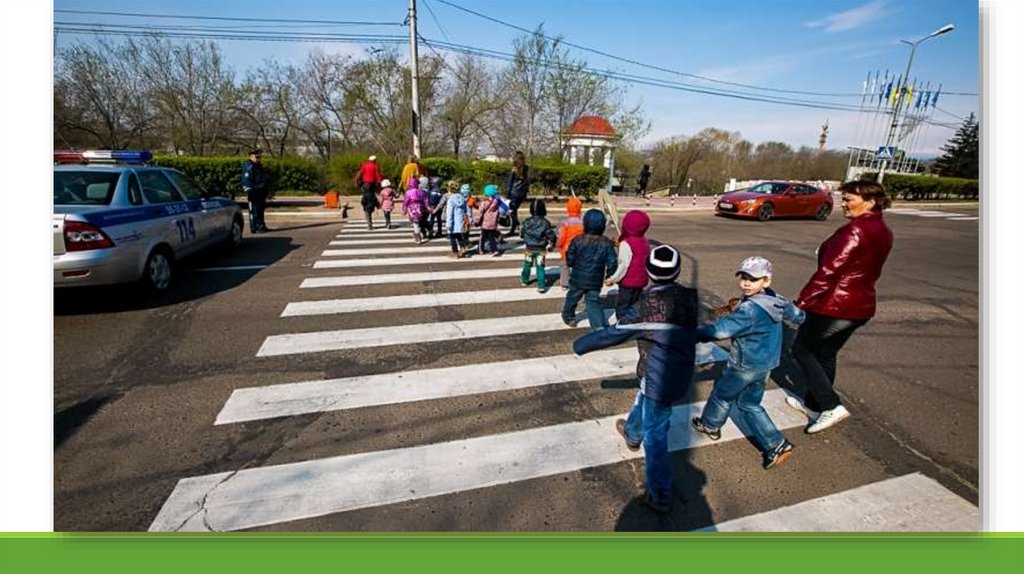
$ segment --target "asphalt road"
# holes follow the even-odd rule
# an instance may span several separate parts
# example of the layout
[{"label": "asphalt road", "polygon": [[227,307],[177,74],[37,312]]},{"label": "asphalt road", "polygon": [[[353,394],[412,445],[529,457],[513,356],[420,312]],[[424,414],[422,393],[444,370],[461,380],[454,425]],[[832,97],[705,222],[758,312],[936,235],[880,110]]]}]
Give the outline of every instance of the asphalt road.
[{"label": "asphalt road", "polygon": [[[188,262],[175,292],[150,299],[129,288],[55,292],[54,343],[54,528],[59,531],[128,531],[149,529],[182,479],[227,473],[258,485],[237,494],[259,497],[262,468],[294,468],[306,483],[287,500],[298,516],[239,522],[247,529],[313,531],[554,531],[687,530],[706,527],[918,472],[976,506],[979,486],[978,220],[893,212],[886,217],[897,239],[879,286],[878,316],[852,338],[840,357],[838,387],[854,417],[819,435],[805,435],[797,425],[783,431],[798,449],[786,464],[767,472],[761,469],[759,452],[746,440],[728,440],[674,452],[675,489],[672,513],[660,518],[641,505],[643,458],[571,468],[575,452],[548,454],[570,466],[531,477],[504,481],[499,474],[519,471],[482,465],[477,482],[457,487],[439,486],[471,474],[458,462],[429,476],[435,446],[448,442],[470,451],[494,437],[614,417],[629,410],[637,382],[627,374],[488,392],[345,408],[330,405],[297,414],[215,424],[234,390],[568,355],[575,333],[567,329],[479,336],[438,336],[439,340],[399,344],[405,326],[468,322],[556,313],[562,301],[557,292],[544,299],[281,317],[289,303],[519,288],[516,276],[300,289],[306,278],[516,267],[519,256],[384,267],[315,269],[325,251],[341,227],[340,220],[281,214],[271,216],[272,233],[247,238],[239,250]],[[816,246],[845,220],[755,222],[717,218],[704,211],[658,211],[649,237],[677,246],[686,255],[682,282],[697,286],[709,308],[739,293],[732,271],[742,258],[759,253],[775,264],[775,289],[793,297],[814,270]],[[297,464],[325,460],[360,461],[383,452],[395,455],[394,466],[423,477],[422,492],[385,492],[374,477],[356,477],[345,511],[331,511],[314,496],[325,491],[321,468]],[[348,349],[261,356],[268,339],[285,334],[391,327],[379,344]],[[703,367],[688,402],[705,400],[718,367]],[[772,377],[780,387],[800,386],[800,377],[784,365]],[[423,250],[440,242],[394,244],[412,255],[443,255]],[[977,216],[977,206],[919,208]],[[472,384],[500,377],[503,372],[481,367]],[[381,243],[346,243],[344,247],[379,248]],[[242,501],[232,508],[244,516],[250,509]]]}]

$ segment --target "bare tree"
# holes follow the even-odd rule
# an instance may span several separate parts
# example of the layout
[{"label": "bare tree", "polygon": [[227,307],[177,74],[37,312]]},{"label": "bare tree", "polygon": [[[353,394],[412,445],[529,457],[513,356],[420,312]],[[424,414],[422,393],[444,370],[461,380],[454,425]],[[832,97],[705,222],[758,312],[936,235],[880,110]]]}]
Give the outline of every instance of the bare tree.
[{"label": "bare tree", "polygon": [[307,57],[299,85],[302,105],[307,114],[301,126],[324,159],[329,160],[333,149],[333,143],[335,136],[339,139],[342,147],[349,148],[353,146],[350,111],[346,106],[345,94],[352,57],[347,55],[331,55],[315,48]]},{"label": "bare tree", "polygon": [[548,86],[550,76],[547,65],[559,47],[559,40],[550,40],[543,35],[542,24],[531,35],[515,38],[514,43],[514,59],[501,76],[499,90],[507,96],[501,108],[502,112],[498,117],[498,127],[504,136],[501,140],[492,142],[499,154],[511,157],[515,149],[523,150],[528,159],[534,156],[539,138],[538,133],[549,91]]},{"label": "bare tree", "polygon": [[500,103],[493,92],[493,84],[486,67],[481,60],[469,55],[462,55],[451,68],[446,93],[441,102],[438,125],[451,145],[451,149],[456,159],[460,158],[463,142],[469,137],[482,133],[487,116],[499,109]]}]

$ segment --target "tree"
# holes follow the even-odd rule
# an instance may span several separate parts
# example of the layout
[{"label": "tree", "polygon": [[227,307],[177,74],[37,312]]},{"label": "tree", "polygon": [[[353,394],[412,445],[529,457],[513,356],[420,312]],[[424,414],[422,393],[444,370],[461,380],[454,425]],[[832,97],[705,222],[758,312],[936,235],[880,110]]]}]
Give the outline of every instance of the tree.
[{"label": "tree", "polygon": [[446,91],[447,95],[441,104],[437,122],[450,144],[455,158],[459,158],[465,140],[473,135],[485,133],[485,118],[500,108],[500,101],[494,94],[493,83],[483,62],[469,55],[464,55],[457,59],[451,70]]},{"label": "tree", "polygon": [[972,179],[977,179],[979,175],[979,123],[975,115],[971,113],[954,135],[941,149],[944,153],[935,163],[934,168],[940,175],[948,177],[956,177]]}]

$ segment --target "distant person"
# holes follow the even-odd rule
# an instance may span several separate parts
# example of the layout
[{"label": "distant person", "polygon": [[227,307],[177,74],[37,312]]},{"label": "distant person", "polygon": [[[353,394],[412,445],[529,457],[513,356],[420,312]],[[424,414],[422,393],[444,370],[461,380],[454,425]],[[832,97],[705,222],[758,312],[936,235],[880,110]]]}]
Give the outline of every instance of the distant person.
[{"label": "distant person", "polygon": [[412,226],[414,241],[419,244],[425,241],[423,230],[423,225],[428,211],[425,193],[419,188],[419,184],[417,178],[411,178],[407,184],[407,191],[403,198],[403,208]]},{"label": "distant person", "polygon": [[744,260],[736,271],[743,296],[728,313],[712,324],[701,326],[697,331],[697,341],[705,342],[729,339],[732,348],[728,363],[714,383],[712,391],[699,417],[694,417],[691,422],[693,429],[716,441],[721,438],[721,429],[727,420],[733,406],[749,431],[752,439],[762,454],[762,465],[767,471],[791,457],[794,447],[778,429],[761,404],[770,372],[780,364],[784,319],[799,324],[804,318],[804,313],[791,302],[770,289],[773,272],[772,264],[766,258],[754,256]]},{"label": "distant person", "polygon": [[368,192],[375,196],[379,185],[384,179],[378,163],[377,165],[377,155],[370,155],[368,159],[362,163],[356,176],[356,183],[364,195]]},{"label": "distant person", "polygon": [[580,355],[636,339],[639,355],[635,374],[640,381],[640,388],[627,418],[616,420],[616,429],[623,438],[628,449],[635,451],[643,446],[645,453],[645,475],[647,491],[644,502],[660,515],[671,510],[673,473],[669,453],[669,433],[673,403],[685,397],[689,391],[695,366],[695,337],[699,308],[697,291],[675,282],[681,271],[681,257],[677,250],[665,244],[652,249],[645,263],[651,284],[644,289],[639,299],[621,315],[616,325],[578,338],[573,344],[573,352]]},{"label": "distant person", "polygon": [[618,243],[618,261],[615,273],[604,282],[607,287],[618,283],[618,290],[615,307],[617,316],[631,306],[640,296],[642,289],[648,284],[648,275],[646,269],[647,260],[650,250],[649,240],[644,236],[651,223],[650,217],[644,211],[632,210],[623,216],[621,232]]},{"label": "distant person", "polygon": [[849,181],[839,186],[843,216],[850,220],[822,243],[817,250],[818,268],[804,287],[795,303],[808,315],[797,334],[792,350],[793,356],[805,375],[807,390],[802,402],[794,397],[787,397],[787,405],[807,413],[814,421],[805,431],[812,434],[826,429],[851,416],[834,389],[838,353],[855,331],[864,325],[874,316],[876,309],[875,286],[893,243],[893,233],[884,222],[883,213],[892,203],[879,183],[864,181]]},{"label": "distant person", "polygon": [[530,205],[530,217],[523,222],[520,230],[525,246],[525,257],[521,273],[521,285],[528,286],[532,267],[536,265],[538,292],[543,293],[547,291],[546,274],[546,254],[549,249],[554,247],[557,239],[555,231],[550,222],[546,219],[547,211],[543,200],[538,198],[533,200]]},{"label": "distant person", "polygon": [[528,193],[528,168],[523,152],[517,151],[514,156],[512,168],[509,175],[507,186],[507,191],[509,199],[509,208],[511,223],[507,236],[514,236],[519,228],[518,210],[521,204],[526,200]]},{"label": "distant person", "polygon": [[426,175],[425,170],[421,170],[421,165],[415,155],[409,155],[407,162],[403,167],[399,181],[399,190],[403,193],[407,188],[408,183],[411,178],[418,178],[422,175]]},{"label": "distant person", "polygon": [[639,197],[646,197],[648,183],[651,173],[649,164],[644,164],[641,169],[638,178],[638,182],[636,194]]},{"label": "distant person", "polygon": [[563,322],[572,327],[576,326],[575,314],[580,298],[584,299],[587,317],[591,329],[607,328],[608,324],[600,298],[600,293],[604,280],[616,271],[617,257],[615,248],[611,241],[605,237],[606,218],[602,210],[592,209],[586,212],[583,219],[584,233],[572,240],[567,251],[566,261],[570,271],[569,287],[561,314]]},{"label": "distant person", "polygon": [[242,189],[246,193],[249,210],[249,223],[250,233],[264,233],[270,230],[265,223],[265,209],[267,198],[267,178],[261,161],[262,149],[256,148],[249,151],[249,158],[243,162],[241,182]]}]

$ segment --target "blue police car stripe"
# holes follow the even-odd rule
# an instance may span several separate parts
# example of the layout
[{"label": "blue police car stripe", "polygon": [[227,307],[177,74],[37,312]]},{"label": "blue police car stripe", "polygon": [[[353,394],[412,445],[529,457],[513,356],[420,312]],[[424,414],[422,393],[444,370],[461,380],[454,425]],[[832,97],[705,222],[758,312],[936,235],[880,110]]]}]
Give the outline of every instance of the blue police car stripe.
[{"label": "blue police car stripe", "polygon": [[232,201],[225,198],[211,198],[209,199],[193,200],[163,204],[83,213],[82,216],[90,223],[101,227],[141,222],[190,213],[198,212],[204,209],[220,209],[233,205]]}]

